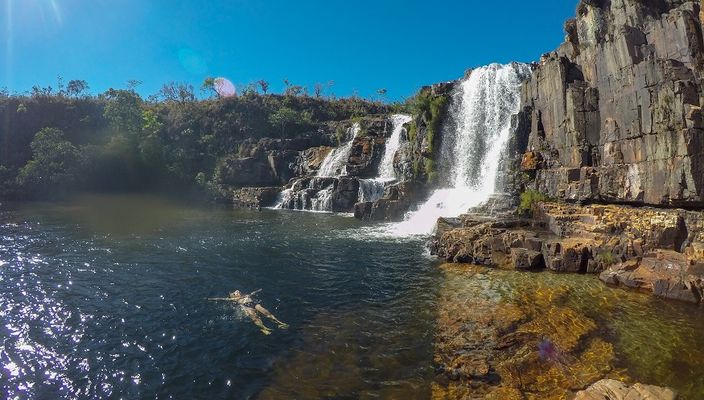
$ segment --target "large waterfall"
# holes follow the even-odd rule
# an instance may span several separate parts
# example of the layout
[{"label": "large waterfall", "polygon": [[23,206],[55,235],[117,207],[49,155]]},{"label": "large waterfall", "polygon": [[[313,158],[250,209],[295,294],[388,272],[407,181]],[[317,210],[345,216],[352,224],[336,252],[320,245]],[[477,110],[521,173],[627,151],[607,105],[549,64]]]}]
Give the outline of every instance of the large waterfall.
[{"label": "large waterfall", "polygon": [[452,96],[450,107],[451,118],[450,125],[445,128],[439,163],[449,162],[448,171],[447,186],[434,192],[425,204],[407,215],[405,221],[394,226],[394,233],[403,235],[416,234],[427,234],[432,232],[438,218],[456,216],[485,201],[495,192],[500,159],[505,150],[510,135],[511,117],[520,110],[520,85],[530,74],[530,67],[525,64],[514,63],[507,65],[494,64],[476,69],[458,85]]},{"label": "large waterfall", "polygon": [[396,180],[396,176],[393,163],[396,153],[400,147],[401,143],[401,139],[404,129],[404,125],[412,120],[412,116],[401,114],[395,114],[390,117],[392,128],[392,134],[386,141],[384,154],[378,168],[377,177],[372,179],[360,179],[359,202],[369,202],[377,200],[383,196],[386,185]]}]

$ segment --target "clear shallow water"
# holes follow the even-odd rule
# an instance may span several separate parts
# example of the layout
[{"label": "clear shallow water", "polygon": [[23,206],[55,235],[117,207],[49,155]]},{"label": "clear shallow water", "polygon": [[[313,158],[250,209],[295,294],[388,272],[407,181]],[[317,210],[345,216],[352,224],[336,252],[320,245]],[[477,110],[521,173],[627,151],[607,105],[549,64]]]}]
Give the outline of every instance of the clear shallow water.
[{"label": "clear shallow water", "polygon": [[[391,391],[409,398],[427,398],[432,377],[432,308],[436,270],[424,255],[423,242],[376,242],[352,240],[348,236],[361,225],[352,218],[334,215],[268,211],[260,212],[192,209],[149,197],[87,197],[64,205],[37,204],[2,207],[0,222],[0,389],[9,398],[104,398],[109,396],[131,398],[274,398],[290,392],[315,398],[310,387],[343,397],[378,396]],[[205,297],[222,296],[237,288],[248,291],[263,288],[257,299],[292,328],[264,336],[230,304],[205,301]],[[326,385],[318,379],[327,376]]]},{"label": "clear shallow water", "polygon": [[[704,310],[699,306],[684,303],[665,301],[643,293],[604,286],[594,275],[560,274],[548,272],[526,273],[473,266],[445,265],[439,296],[454,296],[461,302],[469,302],[479,299],[498,305],[507,303],[520,305],[524,310],[532,310],[535,314],[546,313],[548,306],[571,310],[583,317],[594,321],[597,327],[588,337],[598,337],[613,345],[615,358],[612,366],[623,373],[619,375],[637,382],[675,388],[679,392],[681,400],[698,400],[704,398]],[[562,321],[577,325],[584,321]]]}]

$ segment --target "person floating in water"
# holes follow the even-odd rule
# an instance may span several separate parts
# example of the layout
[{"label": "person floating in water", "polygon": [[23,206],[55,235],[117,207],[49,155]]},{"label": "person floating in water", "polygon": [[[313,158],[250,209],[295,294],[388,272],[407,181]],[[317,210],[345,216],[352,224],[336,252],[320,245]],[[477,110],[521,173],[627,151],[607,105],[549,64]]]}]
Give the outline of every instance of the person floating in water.
[{"label": "person floating in water", "polygon": [[263,334],[268,335],[273,331],[265,325],[257,313],[258,312],[265,316],[275,323],[276,323],[279,328],[283,329],[287,329],[288,325],[279,320],[270,312],[265,308],[259,304],[254,302],[251,296],[258,292],[258,290],[250,294],[242,294],[239,290],[232,291],[227,298],[212,298],[208,300],[219,300],[236,302],[250,319],[258,326]]}]

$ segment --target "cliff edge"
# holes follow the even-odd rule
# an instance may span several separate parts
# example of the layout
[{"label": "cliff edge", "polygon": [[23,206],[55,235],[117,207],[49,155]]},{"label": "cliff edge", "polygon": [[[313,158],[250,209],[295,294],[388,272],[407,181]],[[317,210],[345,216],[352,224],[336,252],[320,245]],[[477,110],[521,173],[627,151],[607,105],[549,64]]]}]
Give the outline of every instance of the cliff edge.
[{"label": "cliff edge", "polygon": [[675,0],[582,0],[577,9],[577,17],[565,22],[566,40],[556,51],[543,55],[532,76],[522,87],[522,111],[518,117],[517,150],[520,156],[519,188],[536,190],[554,198],[566,200],[700,208],[704,205],[704,134],[702,73],[704,58],[700,2]]}]

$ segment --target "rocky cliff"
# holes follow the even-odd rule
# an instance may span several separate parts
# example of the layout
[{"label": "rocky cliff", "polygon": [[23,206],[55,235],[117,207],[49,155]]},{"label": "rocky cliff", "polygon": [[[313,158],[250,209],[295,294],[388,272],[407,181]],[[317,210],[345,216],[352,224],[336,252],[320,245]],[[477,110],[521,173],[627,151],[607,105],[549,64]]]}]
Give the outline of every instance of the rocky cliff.
[{"label": "rocky cliff", "polygon": [[[509,188],[521,196],[525,214],[519,217],[512,207],[492,204],[455,219],[441,219],[430,251],[447,260],[526,270],[544,268],[558,272],[598,273],[605,283],[648,291],[660,297],[699,303],[704,300],[704,228],[701,209],[704,205],[704,119],[701,108],[704,101],[704,46],[702,36],[701,3],[692,1],[666,0],[581,0],[576,18],[565,22],[566,40],[556,51],[544,55],[522,87],[522,109],[512,122],[516,133],[509,149],[515,153],[514,173],[508,175]],[[491,210],[504,210],[491,215]]]},{"label": "rocky cliff", "polygon": [[581,0],[575,18],[565,22],[566,40],[556,51],[543,55],[530,80],[524,84],[522,95],[523,108],[519,116],[518,150],[522,155],[520,165],[522,185],[553,197],[566,200],[695,207],[704,207],[704,122],[701,109],[703,100],[702,71],[704,52],[699,2],[675,0]]}]

